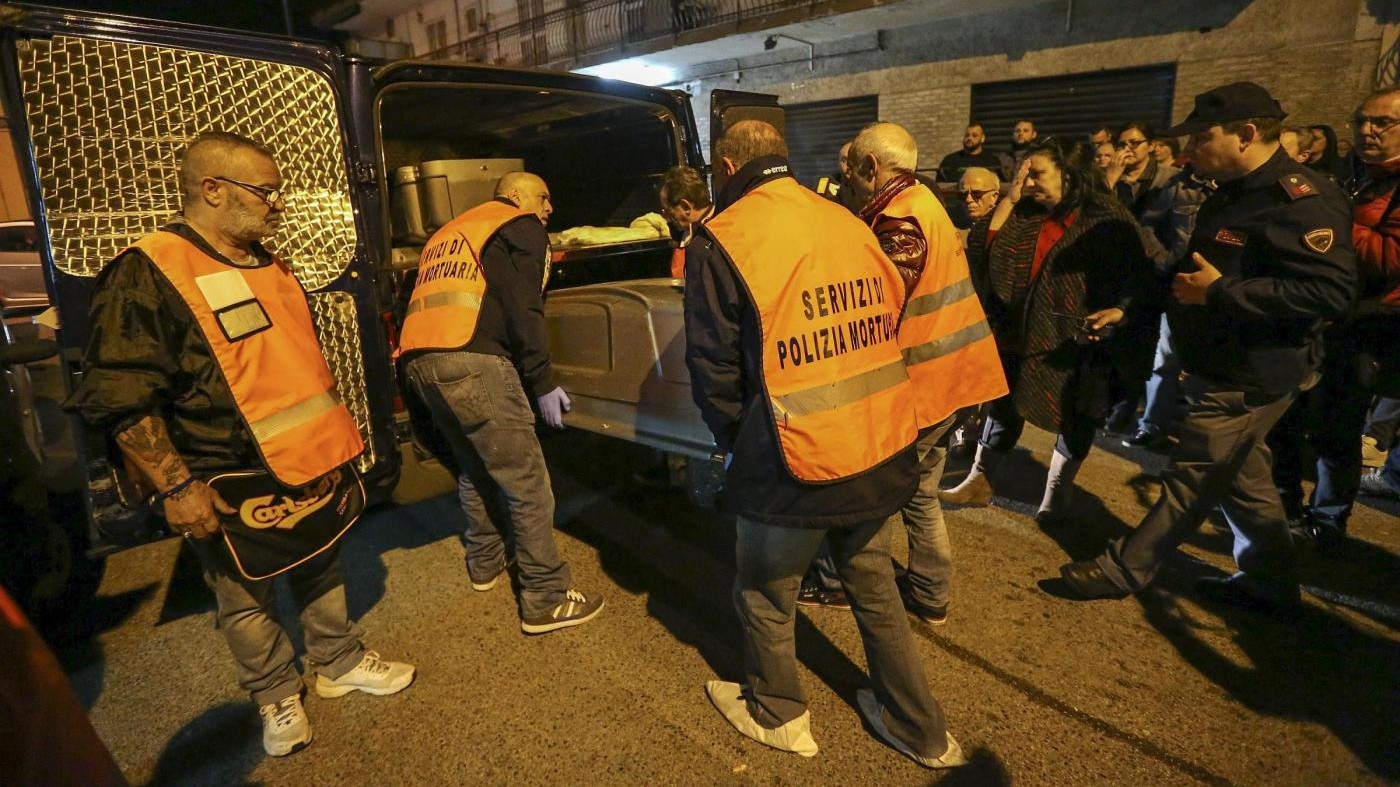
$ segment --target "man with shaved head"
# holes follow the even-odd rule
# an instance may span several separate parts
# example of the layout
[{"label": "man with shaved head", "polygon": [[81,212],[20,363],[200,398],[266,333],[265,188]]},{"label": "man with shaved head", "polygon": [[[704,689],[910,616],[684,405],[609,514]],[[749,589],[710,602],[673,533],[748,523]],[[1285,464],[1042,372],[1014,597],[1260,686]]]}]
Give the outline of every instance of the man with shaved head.
[{"label": "man with shaved head", "polygon": [[942,711],[932,695],[893,578],[885,520],[911,498],[918,481],[913,448],[918,432],[914,396],[895,331],[905,299],[904,284],[866,225],[842,207],[799,185],[792,177],[783,136],[770,124],[747,119],[728,128],[715,144],[716,212],[687,247],[685,296],[686,356],[695,401],[725,458],[727,504],[737,513],[735,603],[743,628],[745,682],[710,681],[705,689],[713,704],[737,731],[766,745],[809,757],[817,753],[793,647],[796,598],[802,574],[823,541],[828,542],[858,619],[874,688],[856,692],[861,711],[880,739],[926,767],[941,768],[964,764],[960,747],[946,731]]},{"label": "man with shaved head", "polygon": [[[302,682],[291,641],[273,614],[273,580],[250,580],[225,541],[212,538],[239,517],[210,484],[229,473],[270,475],[278,483],[270,488],[290,500],[304,500],[303,492],[354,474],[349,463],[364,449],[355,421],[338,398],[313,327],[304,292],[287,265],[260,244],[277,231],[286,209],[283,178],[270,150],[254,141],[226,132],[207,132],[190,143],[179,164],[184,206],[180,217],[129,247],[100,272],[93,295],[85,375],[67,405],[91,425],[112,435],[129,470],[141,475],[155,492],[149,500],[171,528],[190,541],[216,598],[216,622],[237,663],[238,682],[261,709],[264,751],[273,756],[287,755],[309,744],[313,735],[301,701]],[[321,697],[338,697],[356,690],[377,695],[396,693],[414,680],[413,666],[381,660],[361,642],[361,632],[349,619],[338,551],[333,542],[286,573],[293,597],[300,607],[307,666],[318,672],[314,686]]]},{"label": "man with shaved head", "polygon": [[941,161],[938,168],[938,180],[942,182],[956,182],[968,168],[978,167],[997,170],[1003,170],[1008,164],[1010,159],[986,149],[986,135],[983,125],[974,121],[966,127],[961,149],[948,154]]},{"label": "man with shaved head", "polygon": [[[468,577],[475,592],[492,590],[513,560],[519,570],[521,629],[528,634],[540,634],[589,622],[603,609],[604,597],[572,588],[569,567],[559,556],[553,536],[554,500],[529,398],[533,398],[545,423],[562,430],[571,399],[553,380],[543,309],[543,292],[549,264],[546,224],[553,210],[547,184],[535,174],[513,171],[497,181],[494,199],[467,210],[439,229],[424,246],[399,342],[410,395],[430,414],[441,459],[457,473],[459,499],[467,520],[464,538]],[[506,539],[489,514],[482,490],[495,490],[508,504],[511,539]]]}]

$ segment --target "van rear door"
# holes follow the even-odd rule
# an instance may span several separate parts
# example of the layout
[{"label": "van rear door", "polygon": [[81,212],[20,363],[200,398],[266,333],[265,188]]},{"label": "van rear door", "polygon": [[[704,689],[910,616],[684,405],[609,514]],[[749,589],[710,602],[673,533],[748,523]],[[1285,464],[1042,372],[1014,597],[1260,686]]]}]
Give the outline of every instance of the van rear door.
[{"label": "van rear door", "polygon": [[[3,30],[4,104],[28,184],[51,296],[62,320],[58,334],[72,382],[81,371],[81,357],[88,338],[87,312],[95,277],[104,264],[138,238],[162,226],[181,209],[177,156],[187,142],[203,131],[227,130],[261,141],[274,149],[286,186],[286,216],[277,235],[266,244],[289,262],[307,291],[321,342],[344,401],[349,405],[368,447],[358,464],[371,487],[391,481],[399,463],[392,436],[392,371],[373,290],[375,270],[363,239],[365,216],[356,209],[359,167],[344,130],[349,124],[339,60],[326,48],[297,41],[134,19],[31,9]],[[147,518],[117,471],[105,436],[77,427],[79,461],[85,475],[93,551],[100,552],[165,534],[164,526]]]},{"label": "van rear door", "polygon": [[710,159],[712,170],[712,192],[718,194],[723,185],[724,173],[714,155],[715,142],[733,125],[743,120],[759,120],[775,126],[780,133],[785,132],[785,112],[779,105],[775,95],[716,89],[711,94],[710,119]]},{"label": "van rear door", "polygon": [[425,239],[450,218],[491,197],[491,187],[502,172],[522,169],[540,175],[550,188],[554,213],[550,220],[553,256],[548,285],[551,290],[597,282],[668,276],[671,241],[657,202],[658,187],[665,171],[676,164],[704,167],[688,96],[680,92],[573,74],[451,63],[405,61],[374,70],[371,117],[381,158],[384,192],[390,196],[381,225],[389,228],[391,248],[384,251],[400,270],[412,269]]}]

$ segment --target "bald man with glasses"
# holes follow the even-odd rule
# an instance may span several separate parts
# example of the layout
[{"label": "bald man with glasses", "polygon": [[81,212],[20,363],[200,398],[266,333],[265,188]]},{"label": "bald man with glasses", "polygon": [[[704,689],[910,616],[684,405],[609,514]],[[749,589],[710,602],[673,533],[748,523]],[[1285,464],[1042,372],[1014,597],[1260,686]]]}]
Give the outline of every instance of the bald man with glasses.
[{"label": "bald man with glasses", "polygon": [[[238,683],[259,708],[266,754],[288,756],[312,742],[312,730],[301,699],[303,683],[292,641],[272,610],[275,603],[273,578],[251,579],[220,535],[239,518],[213,485],[218,475],[268,473],[288,499],[345,475],[364,444],[352,417],[334,394],[334,382],[317,341],[305,294],[288,265],[261,245],[281,227],[285,209],[282,174],[268,147],[233,133],[211,131],[194,138],[181,156],[179,173],[183,200],[180,216],[123,251],[100,271],[92,297],[84,377],[66,406],[114,441],[129,473],[140,476],[154,492],[146,502],[196,552],[216,601],[215,622],[235,660]],[[306,669],[317,673],[313,685],[320,698],[335,698],[357,691],[383,696],[403,690],[415,679],[414,666],[383,660],[362,642],[362,630],[349,618],[339,551],[333,542],[285,573],[300,616]],[[297,402],[276,411],[280,430],[266,429],[268,402]],[[190,665],[195,655],[171,652],[169,663]],[[257,372],[276,367],[276,380]]]}]

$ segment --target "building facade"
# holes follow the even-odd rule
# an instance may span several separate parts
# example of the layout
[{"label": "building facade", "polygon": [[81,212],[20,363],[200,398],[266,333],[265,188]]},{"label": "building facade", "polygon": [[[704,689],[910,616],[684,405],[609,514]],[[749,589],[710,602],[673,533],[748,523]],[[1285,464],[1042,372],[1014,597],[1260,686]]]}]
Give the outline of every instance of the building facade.
[{"label": "building facade", "polygon": [[[875,97],[878,119],[902,123],[916,135],[927,167],[958,146],[983,86],[1026,80],[1029,94],[1034,80],[1150,67],[1156,89],[1166,85],[1160,117],[1178,121],[1190,110],[1194,94],[1238,79],[1258,81],[1278,97],[1295,125],[1329,124],[1347,139],[1346,121],[1358,100],[1380,81],[1393,80],[1400,15],[1394,4],[1362,0],[1177,0],[1153,4],[1123,4],[1111,0],[989,1],[968,12],[965,5],[929,2],[879,3],[785,2],[774,0],[434,0],[424,3],[366,0],[362,14],[343,27],[368,37],[386,37],[412,45],[415,54],[511,65],[576,68],[633,56],[672,67],[676,86],[692,94],[702,137],[708,139],[708,97],[715,88],[772,93],[785,105]],[[1082,112],[1115,115],[1115,97],[1102,94],[1069,101],[1088,101]],[[1122,85],[1124,106],[1141,97],[1131,79]],[[1009,128],[987,128],[994,146],[1009,137]],[[1036,106],[1027,104],[1026,115],[1035,120]],[[1073,78],[1063,94],[1076,96]]]}]

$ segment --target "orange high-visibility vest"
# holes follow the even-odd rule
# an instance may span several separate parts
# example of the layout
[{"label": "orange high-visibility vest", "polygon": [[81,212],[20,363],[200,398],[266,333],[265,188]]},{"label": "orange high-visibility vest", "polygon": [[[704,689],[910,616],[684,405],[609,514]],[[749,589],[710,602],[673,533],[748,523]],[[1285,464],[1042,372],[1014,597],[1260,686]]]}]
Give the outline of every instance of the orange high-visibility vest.
[{"label": "orange high-visibility vest", "polygon": [[964,246],[953,224],[936,196],[924,184],[916,184],[898,193],[873,223],[885,218],[916,222],[927,241],[926,264],[905,305],[899,330],[899,342],[914,388],[920,429],[937,424],[960,408],[989,401],[1008,394],[1008,387],[995,343],[983,309],[971,282]]},{"label": "orange high-visibility vest", "polygon": [[467,345],[474,336],[487,286],[480,256],[486,244],[506,223],[531,213],[496,200],[490,200],[466,211],[443,226],[429,239],[420,257],[417,278],[400,335],[400,353],[406,353],[418,350],[457,350]]},{"label": "orange high-visibility vest", "polygon": [[685,265],[686,245],[678,245],[673,249],[670,264],[670,277],[673,279],[684,279],[685,275]]},{"label": "orange high-visibility vest", "polygon": [[192,242],[172,232],[157,232],[133,244],[148,256],[190,309],[203,337],[209,345],[241,417],[249,429],[267,470],[282,484],[301,487],[354,458],[364,451],[363,441],[351,413],[340,400],[316,335],[304,290],[281,260],[256,268],[234,267],[213,258]]},{"label": "orange high-visibility vest", "polygon": [[904,299],[900,277],[870,231],[848,211],[786,177],[759,185],[704,225],[742,278],[759,318],[762,340],[762,381],[786,468],[801,482],[826,482],[851,477],[877,466],[914,442],[917,436],[912,388],[895,336]]},{"label": "orange high-visibility vest", "polygon": [[712,217],[714,208],[710,206],[707,210],[705,215],[688,227],[684,236],[672,253],[670,268],[670,276],[674,279],[685,279],[685,250],[693,239],[695,231],[696,224],[704,224]]}]

